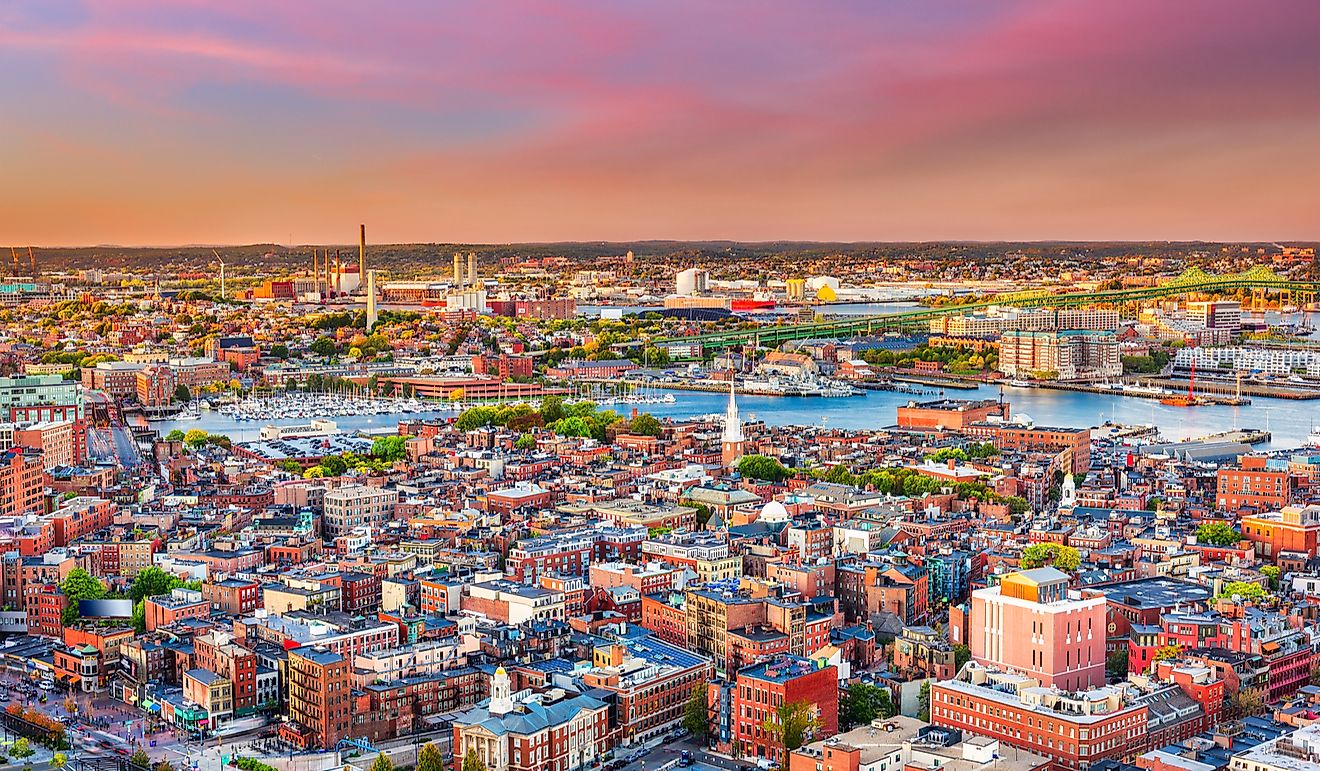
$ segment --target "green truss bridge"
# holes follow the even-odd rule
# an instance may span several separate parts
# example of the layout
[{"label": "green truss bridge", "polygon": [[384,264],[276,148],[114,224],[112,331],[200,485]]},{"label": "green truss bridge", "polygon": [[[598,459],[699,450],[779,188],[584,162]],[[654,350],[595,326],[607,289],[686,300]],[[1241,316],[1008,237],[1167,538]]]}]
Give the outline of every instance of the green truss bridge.
[{"label": "green truss bridge", "polygon": [[1194,267],[1171,280],[1152,286],[1088,292],[1054,293],[1044,290],[999,295],[985,301],[884,314],[795,324],[763,325],[751,328],[721,331],[692,336],[650,339],[615,346],[621,348],[635,347],[639,342],[652,346],[680,345],[698,343],[707,351],[739,346],[752,341],[773,346],[786,341],[829,338],[837,339],[881,331],[909,329],[924,326],[932,319],[1000,306],[1031,308],[1057,308],[1096,305],[1120,305],[1180,295],[1249,291],[1262,297],[1266,294],[1285,294],[1299,302],[1314,302],[1320,293],[1320,280],[1295,281],[1282,277],[1266,267],[1258,266],[1240,273],[1214,276]]}]

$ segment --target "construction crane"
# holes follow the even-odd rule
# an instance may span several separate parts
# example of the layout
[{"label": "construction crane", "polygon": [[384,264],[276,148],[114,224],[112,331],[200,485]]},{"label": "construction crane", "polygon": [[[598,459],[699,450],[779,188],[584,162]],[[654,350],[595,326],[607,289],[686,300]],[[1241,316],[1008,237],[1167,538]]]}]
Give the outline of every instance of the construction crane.
[{"label": "construction crane", "polygon": [[213,253],[217,260],[220,268],[220,296],[221,300],[226,299],[225,272],[225,264],[223,259],[214,248]]},{"label": "construction crane", "polygon": [[32,246],[28,246],[28,254],[30,259],[31,271],[31,277],[34,284],[37,280],[37,270],[35,254]]}]

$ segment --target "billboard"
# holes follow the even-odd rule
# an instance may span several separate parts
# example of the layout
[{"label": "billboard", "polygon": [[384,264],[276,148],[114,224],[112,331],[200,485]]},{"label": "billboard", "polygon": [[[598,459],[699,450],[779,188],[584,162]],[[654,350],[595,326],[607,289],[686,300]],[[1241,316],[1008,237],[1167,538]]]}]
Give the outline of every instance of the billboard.
[{"label": "billboard", "polygon": [[79,615],[84,618],[131,618],[133,614],[133,601],[124,599],[98,600],[81,599],[79,603]]}]

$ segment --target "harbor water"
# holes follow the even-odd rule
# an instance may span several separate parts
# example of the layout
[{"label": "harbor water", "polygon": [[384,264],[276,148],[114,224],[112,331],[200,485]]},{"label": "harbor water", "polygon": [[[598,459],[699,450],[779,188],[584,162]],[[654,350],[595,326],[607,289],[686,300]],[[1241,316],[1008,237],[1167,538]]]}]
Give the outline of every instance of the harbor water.
[{"label": "harbor water", "polygon": [[[1175,441],[1243,428],[1265,429],[1273,434],[1272,442],[1264,448],[1283,449],[1303,446],[1311,432],[1314,403],[1256,397],[1250,405],[1179,407],[1160,404],[1159,400],[1038,388],[1003,388],[1002,395],[1011,404],[1011,415],[1027,416],[1039,426],[1093,427],[1108,421],[1129,425],[1148,424],[1157,426],[1165,438]],[[895,424],[897,407],[908,402],[940,398],[934,395],[916,396],[897,392],[869,391],[862,396],[842,398],[792,397],[739,395],[740,412],[773,425],[811,425],[853,429],[873,429]],[[228,436],[235,441],[256,440],[263,422],[238,420],[212,412],[204,412],[195,420],[152,422],[152,426],[160,431],[199,429]],[[661,417],[681,418],[723,412],[728,395],[708,392],[674,391],[674,403],[639,406],[639,410]],[[453,417],[452,409],[404,415],[331,417],[341,430],[378,432],[390,430],[403,417]],[[996,399],[1001,393],[998,387],[982,386],[974,390],[948,389],[943,396],[952,399]],[[307,422],[307,418],[267,421],[275,425],[294,425]],[[629,406],[618,406],[619,413],[627,413]]]}]

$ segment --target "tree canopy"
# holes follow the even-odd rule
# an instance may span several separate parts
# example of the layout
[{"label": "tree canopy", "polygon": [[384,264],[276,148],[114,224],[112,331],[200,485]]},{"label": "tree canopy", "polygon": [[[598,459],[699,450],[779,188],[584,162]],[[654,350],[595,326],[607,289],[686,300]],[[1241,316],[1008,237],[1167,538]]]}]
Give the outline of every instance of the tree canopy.
[{"label": "tree canopy", "polygon": [[1241,541],[1241,534],[1226,523],[1220,522],[1209,522],[1200,525],[1195,532],[1196,539],[1199,544],[1222,546],[1233,546]]},{"label": "tree canopy", "polygon": [[107,591],[105,585],[91,575],[84,569],[80,567],[74,567],[60,585],[70,604],[65,608],[63,619],[65,625],[72,625],[79,617],[78,605],[80,600],[96,600],[105,598]]},{"label": "tree canopy", "polygon": [[797,701],[783,704],[776,708],[764,722],[762,728],[771,736],[788,752],[798,749],[809,739],[812,732],[820,727],[820,722],[816,715],[812,704],[804,701]]},{"label": "tree canopy", "polygon": [[1072,547],[1056,543],[1039,543],[1027,546],[1023,551],[1020,566],[1024,569],[1031,569],[1048,565],[1066,572],[1075,572],[1080,566],[1081,561],[1079,551]]},{"label": "tree canopy", "polygon": [[873,719],[891,717],[898,713],[887,688],[866,683],[856,683],[846,689],[840,703],[840,715],[848,726],[868,725]]},{"label": "tree canopy", "polygon": [[1217,597],[1222,598],[1230,598],[1236,596],[1248,601],[1256,601],[1261,600],[1268,596],[1267,592],[1260,584],[1238,581],[1233,581],[1225,584]]},{"label": "tree canopy", "polygon": [[776,459],[771,457],[760,455],[747,455],[740,459],[738,465],[738,471],[742,476],[763,481],[776,482],[782,481],[791,475],[791,472]]}]

